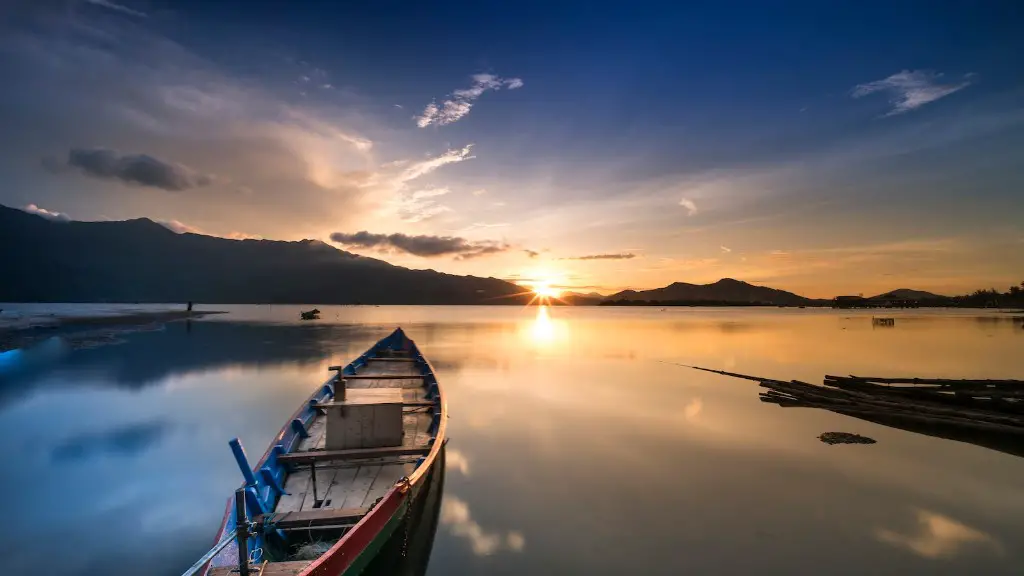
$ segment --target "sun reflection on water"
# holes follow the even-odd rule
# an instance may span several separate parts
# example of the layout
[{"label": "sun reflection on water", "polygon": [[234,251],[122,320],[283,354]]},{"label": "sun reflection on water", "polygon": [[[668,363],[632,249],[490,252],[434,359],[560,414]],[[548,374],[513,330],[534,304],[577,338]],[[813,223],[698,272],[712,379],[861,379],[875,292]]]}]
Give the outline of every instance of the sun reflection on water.
[{"label": "sun reflection on water", "polygon": [[550,314],[549,307],[544,305],[537,307],[537,312],[535,318],[529,325],[528,338],[532,343],[545,347],[550,347],[566,337],[568,330],[566,321],[553,319]]}]

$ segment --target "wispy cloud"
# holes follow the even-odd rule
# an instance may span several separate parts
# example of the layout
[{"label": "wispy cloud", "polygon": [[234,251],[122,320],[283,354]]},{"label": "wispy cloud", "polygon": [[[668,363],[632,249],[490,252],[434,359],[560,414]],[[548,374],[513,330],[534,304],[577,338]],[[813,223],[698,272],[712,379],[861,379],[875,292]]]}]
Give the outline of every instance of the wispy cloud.
[{"label": "wispy cloud", "polygon": [[634,253],[602,253],[562,258],[562,260],[623,260],[632,259],[638,256]]},{"label": "wispy cloud", "polygon": [[475,101],[485,92],[504,88],[512,90],[523,86],[523,81],[518,78],[503,78],[490,74],[483,73],[472,76],[473,83],[469,88],[456,90],[443,103],[432,102],[426,106],[422,114],[416,118],[417,125],[422,128],[432,125],[446,125],[456,122],[468,114],[473,106]]},{"label": "wispy cloud", "polygon": [[507,227],[511,225],[510,223],[506,222],[497,222],[493,223],[481,222],[476,222],[471,225],[466,229],[470,230],[484,228],[494,228]]},{"label": "wispy cloud", "polygon": [[540,256],[540,252],[538,251],[528,249],[524,249],[523,251],[529,258],[534,259]]},{"label": "wispy cloud", "polygon": [[387,165],[378,173],[368,174],[363,185],[369,187],[379,187],[382,183],[386,189],[390,189],[392,196],[390,204],[398,218],[406,222],[421,222],[452,211],[450,207],[441,203],[438,199],[451,193],[448,187],[427,187],[419,189],[411,189],[411,182],[429,174],[444,166],[476,158],[471,155],[472,143],[462,148],[450,149],[440,155],[413,162],[405,161],[394,162]]},{"label": "wispy cloud", "polygon": [[687,216],[693,216],[698,213],[698,209],[696,203],[692,200],[684,197],[680,200],[679,205],[684,207],[687,211]]},{"label": "wispy cloud", "polygon": [[460,237],[425,235],[408,235],[400,233],[386,234],[378,234],[361,231],[353,234],[337,232],[330,235],[331,241],[353,248],[374,249],[387,251],[392,250],[426,258],[446,256],[453,256],[460,261],[506,251],[512,248],[508,244],[494,241],[484,241],[474,242]]},{"label": "wispy cloud", "polygon": [[119,180],[128,184],[155,187],[170,191],[179,191],[207,185],[213,180],[211,176],[198,173],[180,164],[164,161],[145,154],[134,154],[120,155],[112,150],[99,148],[93,149],[83,149],[79,148],[70,150],[67,162],[69,166],[80,169],[84,173],[93,177]]},{"label": "wispy cloud", "polygon": [[161,225],[178,234],[190,233],[197,234],[204,234],[198,227],[191,226],[177,220],[157,220],[156,222]]},{"label": "wispy cloud", "polygon": [[460,149],[450,149],[441,155],[431,158],[413,163],[403,170],[399,177],[399,181],[403,183],[420,177],[429,173],[445,165],[472,159],[476,158],[470,154],[473,144],[469,144]]},{"label": "wispy cloud", "polygon": [[884,79],[858,85],[850,93],[854,99],[881,92],[889,95],[893,109],[885,116],[890,116],[905,113],[954,93],[970,85],[969,75],[963,81],[950,83],[942,83],[943,74],[919,70],[903,70]]},{"label": "wispy cloud", "polygon": [[118,4],[109,0],[84,0],[86,3],[102,7],[134,16],[143,18],[147,17],[147,14],[120,4]]},{"label": "wispy cloud", "polygon": [[49,220],[61,222],[67,222],[71,220],[70,216],[64,213],[47,210],[38,206],[35,204],[29,204],[23,208],[23,211],[28,213],[37,215]]},{"label": "wispy cloud", "polygon": [[730,248],[723,245],[721,247],[720,245],[720,250],[724,253],[730,253],[733,251]]},{"label": "wispy cloud", "polygon": [[429,188],[408,192],[399,193],[393,202],[396,206],[396,212],[403,221],[413,223],[431,219],[441,214],[453,211],[450,207],[439,203],[436,199],[452,192],[447,188],[441,187],[439,188]]}]

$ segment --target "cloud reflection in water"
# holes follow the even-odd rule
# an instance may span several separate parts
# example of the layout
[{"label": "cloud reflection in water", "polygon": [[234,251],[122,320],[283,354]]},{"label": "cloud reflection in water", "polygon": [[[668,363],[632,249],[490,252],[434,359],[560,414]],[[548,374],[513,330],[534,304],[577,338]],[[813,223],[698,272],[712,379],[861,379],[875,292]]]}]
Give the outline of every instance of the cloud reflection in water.
[{"label": "cloud reflection in water", "polygon": [[499,531],[487,531],[482,526],[472,519],[468,504],[456,496],[448,494],[444,498],[441,511],[441,523],[447,527],[453,535],[466,538],[470,541],[473,552],[479,556],[488,556],[503,550],[521,552],[525,546],[525,538],[519,531],[510,531],[503,533]]},{"label": "cloud reflection in water", "polygon": [[907,534],[884,528],[878,528],[874,534],[879,540],[910,551],[920,556],[931,559],[949,558],[968,548],[976,549],[985,548],[998,555],[1003,555],[1002,545],[995,539],[989,535],[946,516],[926,510],[916,510],[917,526]]}]

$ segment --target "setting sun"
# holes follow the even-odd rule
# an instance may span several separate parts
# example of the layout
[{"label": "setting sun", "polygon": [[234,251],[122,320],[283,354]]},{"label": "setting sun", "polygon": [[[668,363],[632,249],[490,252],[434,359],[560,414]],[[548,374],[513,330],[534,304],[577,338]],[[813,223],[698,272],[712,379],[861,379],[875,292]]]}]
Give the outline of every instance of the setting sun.
[{"label": "setting sun", "polygon": [[533,292],[539,297],[544,298],[557,298],[562,294],[562,290],[553,287],[549,284],[543,282],[542,284],[538,284],[532,287]]}]

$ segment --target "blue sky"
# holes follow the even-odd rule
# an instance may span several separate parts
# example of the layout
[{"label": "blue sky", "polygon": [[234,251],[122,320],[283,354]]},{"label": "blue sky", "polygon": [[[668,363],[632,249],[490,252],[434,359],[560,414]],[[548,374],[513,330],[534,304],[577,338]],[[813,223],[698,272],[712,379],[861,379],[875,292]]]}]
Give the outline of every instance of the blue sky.
[{"label": "blue sky", "polygon": [[343,5],[335,2],[163,2],[155,0],[45,0],[0,7],[0,70],[8,86],[0,95],[2,204],[82,220],[151,217],[175,229],[230,237],[317,238],[405,266],[548,282],[587,291],[653,287],[675,281],[706,282],[729,276],[817,296],[907,287],[952,292],[1019,282],[1024,265],[1024,83],[1022,13],[1014,2],[727,2],[689,3],[552,2]]}]

